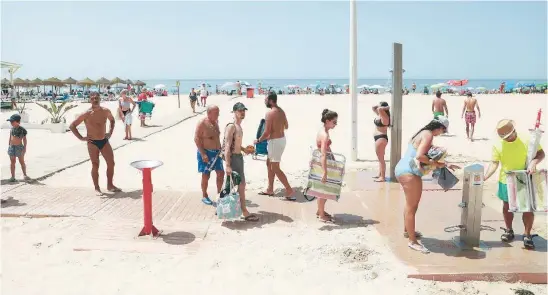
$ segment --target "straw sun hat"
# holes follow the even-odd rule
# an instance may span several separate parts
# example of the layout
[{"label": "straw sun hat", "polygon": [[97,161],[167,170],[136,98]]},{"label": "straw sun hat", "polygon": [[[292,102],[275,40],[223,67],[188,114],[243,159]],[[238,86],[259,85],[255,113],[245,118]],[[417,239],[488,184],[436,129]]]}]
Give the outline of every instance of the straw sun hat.
[{"label": "straw sun hat", "polygon": [[512,135],[515,131],[515,123],[513,120],[507,119],[503,119],[498,122],[496,127],[497,133],[500,138],[505,139]]}]

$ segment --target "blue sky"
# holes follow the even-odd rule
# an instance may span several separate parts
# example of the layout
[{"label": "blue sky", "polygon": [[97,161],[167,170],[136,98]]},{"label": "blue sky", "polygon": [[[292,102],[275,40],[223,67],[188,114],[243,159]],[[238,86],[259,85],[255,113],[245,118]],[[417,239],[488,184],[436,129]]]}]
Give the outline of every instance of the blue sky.
[{"label": "blue sky", "polygon": [[[270,78],[348,78],[349,20],[349,5],[347,1],[267,2],[206,1],[196,2],[78,2],[13,2],[1,1],[1,57],[3,61],[20,63],[25,66],[17,73],[24,78],[56,76],[62,78],[71,76],[77,79],[121,76],[135,79]],[[403,43],[405,76],[411,78],[495,78],[540,79],[547,77],[547,2],[358,2],[358,73],[360,78],[386,78],[391,65],[392,42]]]}]

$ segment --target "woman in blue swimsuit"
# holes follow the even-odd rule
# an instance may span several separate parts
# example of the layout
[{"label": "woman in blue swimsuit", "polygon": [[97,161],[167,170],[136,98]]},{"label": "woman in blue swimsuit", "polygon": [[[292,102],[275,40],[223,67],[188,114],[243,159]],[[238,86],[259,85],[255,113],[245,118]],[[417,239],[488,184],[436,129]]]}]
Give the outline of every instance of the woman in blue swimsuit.
[{"label": "woman in blue swimsuit", "polygon": [[[445,117],[441,116],[429,123],[416,133],[409,142],[407,151],[395,167],[395,174],[404,191],[406,202],[404,213],[404,236],[408,237],[409,241],[408,245],[411,249],[426,253],[430,251],[417,241],[417,238],[421,236],[420,232],[415,232],[415,217],[422,194],[422,179],[423,174],[419,166],[418,162],[438,168],[446,167],[447,164],[433,161],[427,157],[427,153],[432,146],[433,137],[446,133],[449,125],[449,120]],[[461,168],[455,165],[448,165],[447,167],[453,170]]]}]

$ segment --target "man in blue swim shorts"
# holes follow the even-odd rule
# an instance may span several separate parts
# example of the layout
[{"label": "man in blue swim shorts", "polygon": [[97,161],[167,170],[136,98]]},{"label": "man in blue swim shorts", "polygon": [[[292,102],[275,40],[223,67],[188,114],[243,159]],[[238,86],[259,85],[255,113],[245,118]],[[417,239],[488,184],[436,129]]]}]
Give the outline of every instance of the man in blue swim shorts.
[{"label": "man in blue swim shorts", "polygon": [[198,172],[202,174],[201,180],[202,198],[202,202],[207,205],[212,205],[213,203],[209,197],[207,191],[211,171],[216,171],[217,194],[221,192],[224,179],[224,174],[223,163],[221,155],[220,129],[218,124],[219,108],[214,105],[209,105],[207,108],[207,117],[200,120],[197,125],[194,138],[197,148],[197,152]]}]

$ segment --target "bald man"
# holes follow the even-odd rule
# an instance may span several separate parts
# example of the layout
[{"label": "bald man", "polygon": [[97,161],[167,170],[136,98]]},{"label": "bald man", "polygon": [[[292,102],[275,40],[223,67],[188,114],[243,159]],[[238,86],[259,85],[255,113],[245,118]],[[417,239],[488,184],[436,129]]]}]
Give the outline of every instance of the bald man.
[{"label": "bald man", "polygon": [[222,189],[224,175],[223,162],[220,153],[221,149],[220,134],[220,129],[218,124],[219,108],[215,105],[209,105],[207,108],[207,116],[199,121],[196,128],[194,140],[197,146],[197,150],[198,171],[201,175],[202,202],[207,205],[212,205],[213,203],[209,197],[207,191],[211,171],[215,170],[216,174],[217,191],[219,194]]}]

